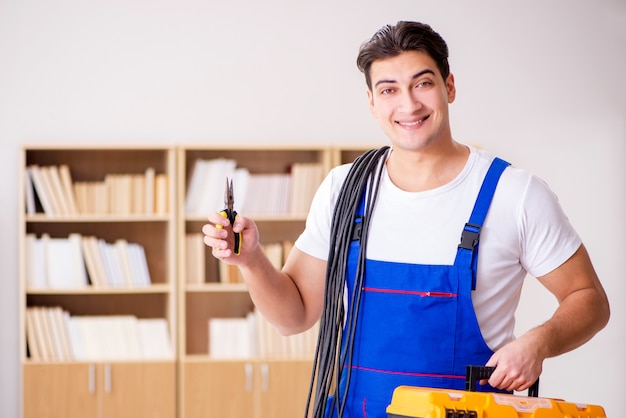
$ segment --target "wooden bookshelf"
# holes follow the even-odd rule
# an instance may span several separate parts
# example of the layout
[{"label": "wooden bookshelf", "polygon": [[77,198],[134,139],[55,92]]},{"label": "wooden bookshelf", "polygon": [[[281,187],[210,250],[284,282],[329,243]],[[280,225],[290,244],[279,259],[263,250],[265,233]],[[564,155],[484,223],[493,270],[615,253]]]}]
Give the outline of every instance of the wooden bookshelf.
[{"label": "wooden bookshelf", "polygon": [[[255,309],[244,284],[225,279],[224,271],[210,252],[210,248],[203,246],[201,256],[204,262],[200,277],[188,277],[190,268],[184,263],[179,263],[179,329],[178,350],[181,354],[180,381],[181,416],[188,418],[213,416],[289,417],[302,415],[310,378],[312,359],[312,353],[268,354],[259,350],[250,358],[218,358],[210,350],[211,342],[209,329],[211,320],[226,318],[244,318]],[[243,147],[181,147],[178,152],[178,198],[179,228],[181,235],[198,234],[206,221],[206,216],[200,216],[188,210],[194,175],[198,161],[231,160],[231,171],[233,164],[251,177],[291,177],[289,194],[302,193],[301,199],[307,203],[305,209],[291,210],[291,206],[280,205],[278,209],[256,205],[259,198],[248,191],[245,197],[237,193],[237,175],[231,175],[235,180],[235,210],[254,219],[259,229],[262,245],[295,241],[303,229],[312,194],[332,166],[332,150],[324,147]],[[314,166],[320,171],[313,185],[299,187],[297,167]],[[214,189],[219,198],[223,197],[226,174],[221,174]],[[265,194],[277,189],[269,183],[261,183],[259,187]],[[179,248],[179,260],[186,260],[188,248],[183,244]],[[236,403],[223,390],[236,394]],[[297,389],[298,396],[284,397],[285,393],[293,394]],[[248,179],[249,190],[257,184]],[[280,200],[279,195],[268,200]],[[243,207],[237,205],[243,201]]]},{"label": "wooden bookshelf", "polygon": [[[24,146],[20,152],[19,227],[20,358],[22,374],[22,417],[135,417],[139,416],[191,418],[213,416],[247,416],[257,418],[285,418],[302,415],[310,380],[316,329],[305,337],[278,337],[257,317],[257,327],[264,327],[266,341],[273,341],[271,347],[257,348],[248,355],[228,356],[211,353],[210,323],[225,319],[244,320],[255,308],[236,271],[219,265],[201,239],[201,230],[209,210],[222,210],[226,174],[237,179],[236,186],[255,177],[253,189],[261,189],[266,196],[289,184],[287,195],[271,195],[270,200],[281,200],[282,206],[254,206],[261,197],[235,194],[235,209],[256,221],[265,250],[280,254],[275,261],[279,265],[304,228],[310,200],[320,181],[333,166],[353,161],[361,153],[376,146],[189,146],[167,147],[135,146],[31,146]],[[157,320],[165,322],[171,347],[171,357],[108,356],[81,358],[70,351],[67,358],[43,358],[26,332],[33,329],[34,308],[50,311],[60,309],[66,318],[121,318],[132,321]],[[149,285],[109,283],[89,268],[85,253],[81,254],[88,282],[71,286],[41,286],[32,269],[43,269],[31,246],[50,245],[36,240],[67,238],[71,236],[94,237],[111,246],[120,240],[143,247],[150,278]],[[31,166],[55,168],[69,172],[75,203],[44,203],[33,185],[30,191]],[[217,195],[212,207],[195,207],[188,202],[197,161],[208,162],[222,159],[244,172],[248,179],[217,171],[217,186],[202,185],[202,197]],[[96,202],[85,203],[80,187],[88,187],[87,195]],[[105,186],[118,197],[98,195]],[[145,186],[143,197],[131,191]],[[315,178],[312,183],[301,183],[306,176]],[[284,181],[289,176],[288,183],[262,183],[266,181]],[[52,190],[65,190],[62,184]],[[296,193],[295,203],[289,200]]]},{"label": "wooden bookshelf", "polygon": [[[133,147],[84,147],[24,146],[21,152],[20,223],[20,355],[23,373],[22,388],[22,417],[94,416],[103,417],[134,417],[138,416],[171,417],[176,415],[176,271],[175,150],[171,148]],[[114,207],[114,202],[122,203],[134,200],[131,194],[123,194],[123,188],[110,188],[109,205],[100,200],[94,210],[68,211],[68,199],[76,198],[76,189],[65,189],[65,194],[56,194],[57,203],[64,198],[66,211],[47,211],[41,200],[41,190],[31,189],[28,168],[68,168],[73,186],[82,183],[104,184],[111,175],[142,177],[150,170],[164,180],[158,193],[154,183],[144,183],[142,203],[135,209]],[[112,246],[118,239],[142,248],[150,282],[141,285],[131,282],[105,283],[97,286],[85,263],[85,251],[79,244],[77,252],[66,253],[65,242],[70,233],[83,239],[90,235]],[[79,338],[67,343],[71,346],[69,356],[35,357],[34,347],[37,340],[26,336],[29,314],[35,308],[40,309],[41,328],[51,327],[47,314],[57,308],[65,312],[66,320],[49,328],[48,337],[57,341],[62,329],[69,333],[73,323],[82,320],[100,318],[106,326],[90,328],[102,333],[87,336],[78,332]],[[138,323],[159,322],[172,349],[157,359],[148,356],[148,340],[140,340],[139,334],[129,334],[128,341],[123,338],[122,322],[129,333],[138,332]],[[87,282],[67,287],[52,285],[52,264],[62,267],[66,264],[67,271],[61,270],[61,277],[81,268]],[[159,193],[160,204],[148,205],[149,197]],[[27,245],[27,237],[38,242],[36,253]],[[44,236],[62,245],[53,250],[51,243],[42,241]],[[39,346],[48,351],[52,349],[39,341]],[[88,350],[95,343],[101,350]],[[129,345],[131,339],[144,345]],[[127,280],[139,276],[128,273]],[[45,255],[63,258],[62,262]],[[44,273],[34,276],[33,269]],[[55,193],[49,188],[46,193]]]}]

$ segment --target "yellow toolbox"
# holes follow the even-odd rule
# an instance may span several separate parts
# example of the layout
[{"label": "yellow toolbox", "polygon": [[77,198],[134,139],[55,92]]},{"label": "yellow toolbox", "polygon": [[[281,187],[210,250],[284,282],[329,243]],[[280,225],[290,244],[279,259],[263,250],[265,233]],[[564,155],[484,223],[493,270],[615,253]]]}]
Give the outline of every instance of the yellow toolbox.
[{"label": "yellow toolbox", "polygon": [[521,396],[509,394],[478,392],[474,392],[475,385],[468,386],[466,381],[466,391],[402,386],[394,390],[392,401],[386,411],[389,418],[509,418],[525,417],[535,418],[606,418],[605,411],[601,406],[566,402],[562,400],[556,399],[537,397],[537,382],[535,386],[534,396]]}]

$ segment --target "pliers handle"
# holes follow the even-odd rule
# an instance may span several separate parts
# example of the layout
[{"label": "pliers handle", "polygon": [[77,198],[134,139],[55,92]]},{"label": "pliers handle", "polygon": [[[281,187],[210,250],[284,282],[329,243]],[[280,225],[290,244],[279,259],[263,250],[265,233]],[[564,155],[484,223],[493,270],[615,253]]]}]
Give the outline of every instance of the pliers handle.
[{"label": "pliers handle", "polygon": [[[229,183],[228,177],[226,179],[226,186],[224,198],[224,202],[227,207],[221,211],[220,210],[220,215],[228,219],[231,225],[234,225],[237,213],[234,209],[234,203],[233,184],[231,179]],[[234,245],[233,250],[234,254],[239,255],[241,251],[242,239],[242,233],[234,233]],[[217,229],[222,229],[222,225],[216,225]]]}]

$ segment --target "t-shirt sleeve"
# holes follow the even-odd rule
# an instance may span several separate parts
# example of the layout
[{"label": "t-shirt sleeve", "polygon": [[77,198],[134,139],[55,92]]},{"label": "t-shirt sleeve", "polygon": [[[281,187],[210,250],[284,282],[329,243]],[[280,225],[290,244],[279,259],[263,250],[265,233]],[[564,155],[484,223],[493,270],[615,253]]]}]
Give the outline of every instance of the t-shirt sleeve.
[{"label": "t-shirt sleeve", "polygon": [[345,165],[334,168],[326,177],[316,192],[314,197],[307,217],[305,229],[295,242],[295,246],[300,250],[314,257],[324,260],[328,259],[331,226],[335,204],[340,187],[347,174],[349,169],[349,165]]},{"label": "t-shirt sleeve", "polygon": [[522,234],[521,239],[522,251],[521,262],[526,271],[535,277],[540,277],[554,270],[570,258],[581,245],[581,239],[571,224],[559,202],[557,197],[544,181],[535,176],[531,176],[526,192],[520,220]]}]

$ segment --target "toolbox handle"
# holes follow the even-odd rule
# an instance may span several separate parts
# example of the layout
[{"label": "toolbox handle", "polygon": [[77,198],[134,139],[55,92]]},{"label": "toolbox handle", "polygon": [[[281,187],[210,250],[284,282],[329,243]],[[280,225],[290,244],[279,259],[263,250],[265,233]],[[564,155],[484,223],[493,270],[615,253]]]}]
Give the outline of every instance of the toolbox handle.
[{"label": "toolbox handle", "polygon": [[[492,374],[496,367],[482,366],[472,365],[468,365],[466,369],[466,375],[465,390],[475,392],[476,390],[476,382],[480,380],[488,379]],[[538,397],[539,385],[539,377],[528,389],[528,397]]]}]

